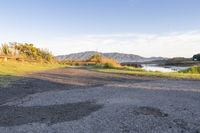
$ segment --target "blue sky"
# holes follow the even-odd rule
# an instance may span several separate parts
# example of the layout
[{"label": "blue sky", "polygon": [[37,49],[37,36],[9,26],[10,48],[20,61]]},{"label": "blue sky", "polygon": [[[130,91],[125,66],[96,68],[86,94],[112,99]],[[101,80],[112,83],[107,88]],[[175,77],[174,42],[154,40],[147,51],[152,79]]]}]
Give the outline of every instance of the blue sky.
[{"label": "blue sky", "polygon": [[190,57],[197,52],[200,52],[200,0],[0,0],[0,42],[10,42],[14,41],[21,42],[28,42],[35,43],[36,47],[47,48],[57,55],[90,50],[98,50],[104,52],[121,52],[126,53],[139,54],[142,56],[163,56],[167,57],[180,56]]}]

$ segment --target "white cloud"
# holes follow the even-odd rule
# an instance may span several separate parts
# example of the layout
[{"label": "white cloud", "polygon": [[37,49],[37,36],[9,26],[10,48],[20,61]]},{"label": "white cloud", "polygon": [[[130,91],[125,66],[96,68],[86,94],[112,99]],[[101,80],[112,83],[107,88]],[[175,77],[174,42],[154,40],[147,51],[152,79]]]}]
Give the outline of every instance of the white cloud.
[{"label": "white cloud", "polygon": [[183,32],[185,33],[177,32],[161,34],[139,34],[135,33],[119,34],[104,34],[86,35],[70,37],[62,37],[48,38],[48,40],[40,38],[38,39],[30,40],[38,46],[38,47],[49,48],[54,54],[58,55],[63,54],[67,54],[77,52],[96,50],[104,52],[118,52],[136,54],[147,57],[154,56],[175,57],[180,56],[187,57],[191,57],[193,54],[200,53],[200,31],[194,31],[190,32]]},{"label": "white cloud", "polygon": [[[179,56],[190,57],[194,54],[200,52],[200,32],[196,31],[192,31],[194,32],[179,33],[177,32],[165,34],[138,34],[134,33],[122,34],[108,34],[90,35],[86,35],[68,38],[57,38],[53,40],[49,40],[48,43],[46,41],[41,44],[51,44],[50,49],[54,51],[54,53],[59,54],[66,54],[70,53],[77,52],[92,50],[96,50],[104,52],[119,52],[137,54],[139,55],[148,57],[153,56],[159,56],[172,57]],[[50,45],[46,45],[47,48]]]}]

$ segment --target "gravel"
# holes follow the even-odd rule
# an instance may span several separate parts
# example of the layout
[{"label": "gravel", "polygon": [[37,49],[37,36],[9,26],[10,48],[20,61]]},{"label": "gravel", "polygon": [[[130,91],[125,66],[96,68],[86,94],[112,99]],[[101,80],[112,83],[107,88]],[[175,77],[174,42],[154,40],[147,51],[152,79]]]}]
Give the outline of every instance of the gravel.
[{"label": "gravel", "polygon": [[200,81],[184,80],[176,80],[159,78],[112,74],[100,73],[82,69],[65,68],[28,75],[7,88],[0,88],[0,132],[5,133],[162,133],[200,133]]}]

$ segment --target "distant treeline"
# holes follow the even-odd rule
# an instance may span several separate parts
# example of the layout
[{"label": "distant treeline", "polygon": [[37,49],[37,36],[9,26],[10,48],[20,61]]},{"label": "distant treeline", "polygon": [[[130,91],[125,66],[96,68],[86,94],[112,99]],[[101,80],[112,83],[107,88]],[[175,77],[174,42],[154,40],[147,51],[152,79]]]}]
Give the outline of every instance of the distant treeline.
[{"label": "distant treeline", "polygon": [[54,57],[53,55],[49,50],[45,49],[36,48],[33,44],[23,43],[5,43],[1,45],[0,50],[0,57],[4,59],[4,61],[7,61],[9,59],[14,59],[22,61],[29,61],[46,62],[50,62],[54,61]]}]

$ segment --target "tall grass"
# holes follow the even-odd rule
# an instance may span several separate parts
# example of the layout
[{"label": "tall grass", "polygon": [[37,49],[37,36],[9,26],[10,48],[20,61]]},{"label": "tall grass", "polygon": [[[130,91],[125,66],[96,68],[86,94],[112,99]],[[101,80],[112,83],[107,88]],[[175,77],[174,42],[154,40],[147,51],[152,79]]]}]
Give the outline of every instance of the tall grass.
[{"label": "tall grass", "polygon": [[169,78],[184,79],[196,79],[200,80],[200,74],[198,73],[192,73],[170,72],[156,72],[146,71],[140,68],[133,68],[133,70],[127,69],[100,69],[96,68],[98,69],[93,69],[100,72],[112,73],[125,74],[137,75],[142,76],[149,76],[162,77]]},{"label": "tall grass", "polygon": [[10,54],[9,45],[5,44],[2,44],[1,50],[2,52],[2,54],[6,55]]},{"label": "tall grass", "polygon": [[200,66],[194,66],[185,70],[179,72],[185,73],[198,74],[200,74]]},{"label": "tall grass", "polygon": [[98,54],[91,56],[90,59],[87,60],[87,62],[94,62],[95,67],[100,68],[120,68],[121,66],[117,61],[111,58],[105,57],[99,54]]}]

